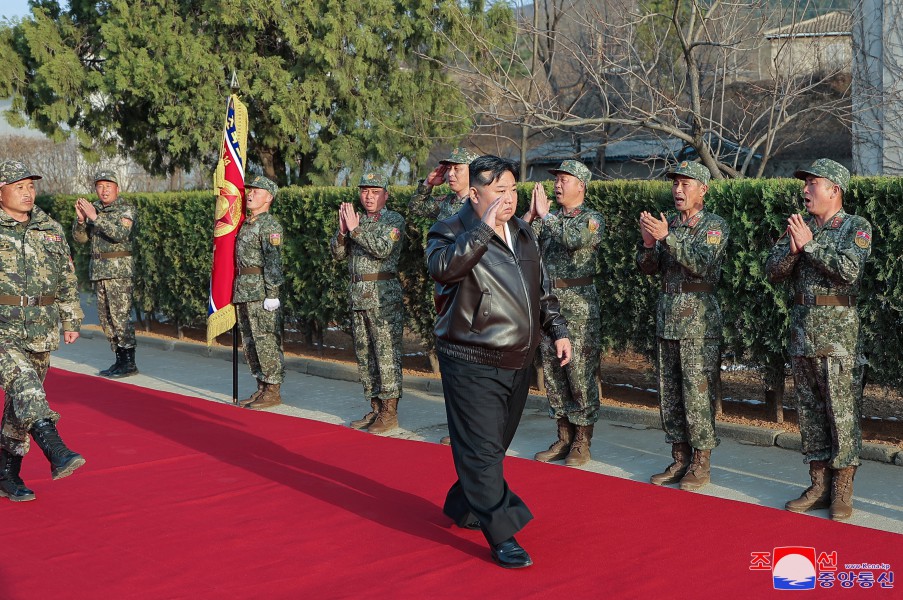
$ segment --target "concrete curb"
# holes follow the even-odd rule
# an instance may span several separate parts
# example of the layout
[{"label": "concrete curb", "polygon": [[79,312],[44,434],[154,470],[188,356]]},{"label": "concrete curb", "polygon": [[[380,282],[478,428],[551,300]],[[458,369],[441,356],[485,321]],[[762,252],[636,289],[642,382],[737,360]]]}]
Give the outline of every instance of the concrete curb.
[{"label": "concrete curb", "polygon": [[[774,446],[798,452],[802,449],[800,435],[777,429],[763,428],[724,422],[716,422],[716,432],[718,436],[744,443],[762,446]],[[302,357],[286,357],[286,370],[328,379],[347,381],[358,381],[357,366]],[[140,345],[167,351],[181,352],[231,361],[232,349],[219,346],[208,347],[202,343],[164,339],[135,333]],[[660,415],[656,410],[614,406],[601,406],[600,419],[646,426],[650,428],[661,429]],[[903,451],[886,445],[864,442],[861,454],[861,459],[903,466]],[[442,396],[441,380],[420,376],[405,376],[403,387]],[[548,407],[546,397],[532,394],[527,399],[526,409],[542,410]],[[90,339],[104,334],[95,326],[90,326],[82,329],[81,335]],[[239,352],[239,360],[244,363],[243,355]]]}]

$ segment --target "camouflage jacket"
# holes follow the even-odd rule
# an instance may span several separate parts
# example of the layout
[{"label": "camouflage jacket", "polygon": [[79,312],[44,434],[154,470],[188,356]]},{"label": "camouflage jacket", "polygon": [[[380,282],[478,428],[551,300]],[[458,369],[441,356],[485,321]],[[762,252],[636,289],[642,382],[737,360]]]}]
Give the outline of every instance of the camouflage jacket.
[{"label": "camouflage jacket", "polygon": [[405,221],[399,213],[383,208],[381,212],[374,217],[363,215],[360,220],[359,226],[347,236],[341,236],[337,233],[332,239],[330,245],[333,256],[339,261],[349,257],[349,272],[352,278],[349,288],[350,310],[365,310],[402,302],[403,298],[400,282],[396,277],[388,280],[368,281],[354,281],[355,276],[367,274],[386,273],[397,274],[403,239]]},{"label": "camouflage jacket", "polygon": [[[842,209],[821,227],[817,226],[814,218],[807,221],[814,238],[796,255],[790,254],[789,236],[783,236],[772,249],[766,264],[766,273],[771,282],[780,282],[792,277],[795,295],[802,294],[808,297],[819,295],[858,295],[864,267],[871,250],[871,224],[862,217],[848,214]],[[791,313],[791,327],[789,352],[791,356],[834,356],[855,355],[859,329],[859,319],[856,306],[818,306],[794,303]]]},{"label": "camouflage jacket", "polygon": [[451,192],[442,197],[436,196],[430,196],[434,187],[426,183],[426,181],[421,181],[416,191],[409,202],[409,210],[412,215],[429,218],[435,220],[441,220],[447,218],[456,214],[463,205],[464,201],[459,199],[455,193]]},{"label": "camouflage jacket", "polygon": [[[132,278],[134,270],[134,258],[131,254],[132,250],[132,232],[137,214],[137,210],[134,203],[118,198],[106,206],[99,200],[93,203],[98,217],[92,222],[79,223],[76,218],[73,222],[73,239],[78,243],[90,242],[89,280],[94,281],[106,279]],[[104,258],[100,255],[115,252],[128,252],[130,256]]]},{"label": "camouflage jacket", "polygon": [[665,239],[657,242],[653,248],[647,248],[640,242],[637,257],[637,264],[642,272],[650,275],[658,272],[662,273],[662,290],[657,307],[656,332],[658,337],[670,340],[712,338],[721,338],[722,319],[720,308],[715,292],[680,292],[682,283],[709,284],[714,288],[719,283],[721,270],[729,235],[727,223],[719,216],[703,210],[681,224],[679,214],[669,218],[669,233]]},{"label": "camouflage jacket", "polygon": [[[281,251],[283,229],[275,217],[268,212],[264,212],[255,217],[251,217],[244,221],[236,238],[235,258],[236,262],[236,275],[234,283],[233,303],[240,303],[263,300],[267,298],[279,299],[280,287],[284,281],[282,268]],[[259,273],[241,273],[241,269],[259,269]]]},{"label": "camouflage jacket", "polygon": [[0,340],[13,340],[35,353],[58,349],[60,322],[64,331],[78,332],[83,318],[77,287],[77,281],[68,246],[62,227],[39,208],[35,206],[27,223],[19,223],[0,209],[0,296],[55,297],[57,302],[44,306],[26,306],[0,304]]},{"label": "camouflage jacket", "polygon": [[[532,223],[532,228],[536,236],[544,263],[551,279],[572,279],[597,276],[599,270],[598,249],[601,243],[605,225],[603,216],[594,210],[581,206],[568,213],[563,210],[551,212],[543,219],[535,219]],[[599,318],[598,307],[598,295],[594,282],[586,285],[554,289],[561,305],[561,312],[569,323]]]}]

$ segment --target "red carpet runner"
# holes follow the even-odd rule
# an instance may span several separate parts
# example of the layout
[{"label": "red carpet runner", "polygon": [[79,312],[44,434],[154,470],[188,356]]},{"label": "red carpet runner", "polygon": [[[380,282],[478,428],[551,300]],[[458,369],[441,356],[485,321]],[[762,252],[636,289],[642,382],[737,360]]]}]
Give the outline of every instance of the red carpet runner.
[{"label": "red carpet runner", "polygon": [[[481,533],[452,528],[439,509],[454,473],[448,448],[433,444],[381,438],[338,426],[247,410],[52,369],[46,381],[52,405],[64,415],[59,428],[65,440],[88,459],[86,466],[69,478],[51,482],[47,463],[36,447],[26,458],[22,475],[36,493],[37,501],[15,504],[0,498],[4,550],[0,564],[0,599],[11,600],[38,598],[564,598],[757,598],[773,594],[771,570],[750,570],[752,552],[770,552],[778,546],[812,546],[818,552],[836,552],[840,571],[847,562],[886,562],[900,570],[903,536],[521,459],[506,460],[507,478],[537,516],[518,537],[534,558],[534,568],[508,572],[493,565]],[[894,589],[820,589],[816,595],[891,597],[903,586],[900,580]]]}]

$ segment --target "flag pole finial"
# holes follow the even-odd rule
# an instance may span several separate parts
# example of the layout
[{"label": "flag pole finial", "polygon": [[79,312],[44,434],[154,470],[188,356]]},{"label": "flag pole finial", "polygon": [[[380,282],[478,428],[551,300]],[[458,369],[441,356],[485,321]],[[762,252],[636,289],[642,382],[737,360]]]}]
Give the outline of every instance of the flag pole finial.
[{"label": "flag pole finial", "polygon": [[239,90],[239,86],[236,71],[233,69],[231,77],[230,87],[233,93],[237,93]]}]

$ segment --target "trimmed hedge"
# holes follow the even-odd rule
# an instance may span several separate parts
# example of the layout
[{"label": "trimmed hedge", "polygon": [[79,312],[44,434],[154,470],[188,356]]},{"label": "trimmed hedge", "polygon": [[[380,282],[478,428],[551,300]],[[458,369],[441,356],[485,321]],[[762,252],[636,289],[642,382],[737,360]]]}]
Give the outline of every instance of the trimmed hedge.
[{"label": "trimmed hedge", "polygon": [[[735,180],[712,183],[705,206],[725,218],[730,226],[730,240],[719,292],[724,316],[725,356],[761,369],[775,386],[783,383],[791,295],[789,285],[771,286],[763,275],[769,249],[784,229],[788,214],[801,210],[801,183],[794,180]],[[170,319],[181,325],[204,325],[209,281],[214,196],[208,192],[157,194],[129,194],[140,210],[136,231],[136,304],[142,311]],[[639,236],[637,221],[641,210],[669,212],[672,206],[668,181],[621,181],[590,183],[586,202],[604,214],[607,229],[600,252],[603,271],[598,280],[603,331],[603,351],[635,350],[649,355],[654,345],[654,308],[657,296],[657,279],[641,275],[633,261]],[[283,297],[287,320],[314,334],[331,324],[347,325],[347,264],[332,260],[328,243],[337,226],[336,210],[342,201],[357,201],[357,188],[306,187],[281,189],[272,210],[285,229],[284,256],[285,283]],[[854,178],[844,204],[847,211],[865,216],[873,225],[873,251],[867,266],[860,303],[865,351],[871,363],[870,381],[903,388],[903,178]],[[388,207],[406,216],[408,229],[400,268],[409,325],[431,348],[432,308],[432,283],[426,272],[423,250],[430,221],[406,215],[412,187],[392,187]],[[75,196],[41,197],[40,204],[70,231]],[[86,284],[87,246],[72,244],[80,280]],[[519,186],[519,215],[527,210],[532,183]]]}]

